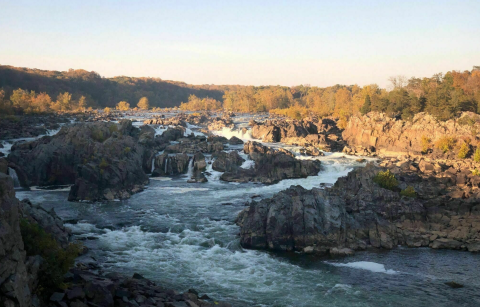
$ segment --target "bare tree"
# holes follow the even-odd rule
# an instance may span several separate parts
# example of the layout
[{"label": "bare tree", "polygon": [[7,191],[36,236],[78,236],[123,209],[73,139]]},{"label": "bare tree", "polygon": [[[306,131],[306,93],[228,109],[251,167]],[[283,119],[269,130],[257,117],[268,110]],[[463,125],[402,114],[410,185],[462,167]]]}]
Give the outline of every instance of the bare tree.
[{"label": "bare tree", "polygon": [[389,77],[388,81],[391,83],[391,86],[390,86],[392,90],[395,89],[400,89],[406,87],[408,84],[408,79],[403,75],[396,75],[398,76],[393,76]]}]

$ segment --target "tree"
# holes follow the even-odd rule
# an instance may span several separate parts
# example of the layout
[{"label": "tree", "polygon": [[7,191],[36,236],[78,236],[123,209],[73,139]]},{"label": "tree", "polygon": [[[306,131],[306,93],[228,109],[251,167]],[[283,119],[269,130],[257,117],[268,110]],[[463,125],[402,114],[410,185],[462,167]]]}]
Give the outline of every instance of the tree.
[{"label": "tree", "polygon": [[371,103],[370,96],[367,94],[365,98],[365,100],[364,104],[361,108],[361,112],[362,114],[366,114],[371,111]]},{"label": "tree", "polygon": [[107,107],[105,108],[104,109],[104,113],[109,114],[111,113],[111,108]]},{"label": "tree", "polygon": [[63,93],[58,95],[57,100],[52,106],[54,110],[59,111],[66,111],[70,109],[71,107],[71,94],[67,92],[65,92]]},{"label": "tree", "polygon": [[121,101],[117,104],[116,109],[122,111],[126,111],[130,109],[130,104],[125,101]]},{"label": "tree", "polygon": [[149,101],[147,97],[142,97],[139,101],[137,105],[139,108],[145,110],[149,109]]},{"label": "tree", "polygon": [[85,111],[86,106],[87,106],[86,102],[86,98],[83,96],[81,96],[78,102],[78,107],[81,111]]}]

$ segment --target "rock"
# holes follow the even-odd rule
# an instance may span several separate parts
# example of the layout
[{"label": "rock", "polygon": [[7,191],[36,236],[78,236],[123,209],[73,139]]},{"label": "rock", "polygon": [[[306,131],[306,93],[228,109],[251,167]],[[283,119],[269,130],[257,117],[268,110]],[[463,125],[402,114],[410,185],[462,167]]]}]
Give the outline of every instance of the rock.
[{"label": "rock", "polygon": [[219,153],[215,155],[215,160],[212,165],[213,170],[221,172],[235,172],[242,164],[245,160],[241,157],[240,156],[237,151],[232,151],[229,153],[223,152],[219,152]]},{"label": "rock", "polygon": [[[339,255],[371,247],[390,249],[399,245],[414,247],[429,246],[433,248],[464,249],[477,250],[480,242],[476,236],[480,222],[480,215],[469,215],[478,202],[461,199],[452,200],[439,193],[447,188],[437,182],[437,178],[422,179],[409,168],[403,170],[393,163],[395,175],[404,190],[407,185],[414,188],[418,198],[402,197],[398,190],[393,191],[381,187],[372,180],[379,172],[385,169],[368,162],[367,167],[353,170],[345,177],[340,178],[333,186],[319,189],[306,190],[299,186],[293,186],[261,201],[251,201],[239,215],[236,222],[240,227],[240,242],[243,247],[248,248],[288,251],[302,251],[308,253]],[[473,228],[463,226],[455,220],[468,219]],[[429,229],[436,229],[437,233],[432,233]]]},{"label": "rock", "polygon": [[289,152],[285,150],[275,150],[256,142],[248,142],[244,144],[244,153],[249,154],[249,158],[255,162],[254,167],[249,169],[237,168],[233,170],[227,171],[221,176],[221,180],[232,182],[251,182],[274,183],[284,179],[293,178],[301,178],[317,174],[320,170],[320,161],[316,160],[298,160]]},{"label": "rock", "polygon": [[19,207],[23,217],[31,222],[38,224],[44,230],[52,235],[63,248],[67,247],[69,243],[69,239],[71,234],[70,230],[64,227],[62,219],[59,218],[53,209],[49,211],[38,205],[33,204],[27,199],[20,201]]},{"label": "rock", "polygon": [[461,284],[457,283],[453,281],[449,281],[451,282],[445,282],[446,285],[450,286],[450,287],[455,289],[457,288],[461,288],[465,287]]},{"label": "rock", "polygon": [[229,139],[228,143],[231,145],[240,145],[245,143],[242,140],[235,136],[233,136]]},{"label": "rock", "polygon": [[67,298],[70,300],[78,299],[82,299],[85,298],[85,293],[81,287],[76,287],[72,289],[67,291]]},{"label": "rock", "polygon": [[[412,120],[408,121],[389,117],[382,113],[372,112],[362,116],[355,115],[350,118],[345,129],[342,134],[343,139],[347,142],[350,147],[356,147],[361,146],[366,148],[372,146],[385,155],[394,156],[400,153],[411,153],[417,155],[421,155],[426,146],[427,152],[431,152],[438,157],[450,156],[452,158],[457,158],[457,154],[453,151],[445,153],[434,148],[435,142],[444,137],[454,137],[458,139],[472,139],[472,126],[458,124],[457,120],[440,121],[430,114],[424,113],[417,113]],[[478,138],[474,137],[472,143],[475,146],[478,142]],[[428,142],[422,141],[422,139],[429,138]],[[427,167],[426,171],[432,170]]]},{"label": "rock", "polygon": [[0,158],[0,173],[7,174],[8,174],[8,161],[4,158]]},{"label": "rock", "polygon": [[56,292],[52,294],[50,298],[50,301],[57,302],[58,302],[62,301],[65,295],[65,293],[61,292]]},{"label": "rock", "polygon": [[353,256],[355,253],[355,251],[351,249],[347,248],[333,248],[329,250],[330,255],[335,256]]},{"label": "rock", "polygon": [[187,154],[177,154],[173,156],[165,153],[160,155],[155,158],[155,162],[154,164],[155,168],[152,174],[153,177],[158,176],[170,176],[182,174],[186,173],[188,170],[188,166],[190,158]]},{"label": "rock", "polygon": [[[146,173],[151,171],[147,168],[151,162],[153,142],[151,138],[153,128],[147,127],[139,129],[132,126],[131,121],[123,120],[118,124],[101,122],[76,124],[62,128],[54,137],[46,136],[32,142],[14,145],[9,156],[10,166],[16,170],[21,184],[26,187],[34,185],[42,186],[61,185],[73,185],[69,195],[69,201],[88,200],[92,201],[101,200],[113,196],[118,199],[129,198],[135,185],[143,185],[149,182]],[[108,188],[112,193],[104,193]]]},{"label": "rock", "polygon": [[7,306],[31,306],[32,296],[30,291],[27,270],[24,247],[19,225],[20,219],[19,206],[19,202],[15,197],[12,178],[6,174],[0,173],[0,305]]},{"label": "rock", "polygon": [[444,238],[441,238],[434,240],[432,244],[431,243],[431,248],[438,249],[461,249],[462,243],[456,240]]}]

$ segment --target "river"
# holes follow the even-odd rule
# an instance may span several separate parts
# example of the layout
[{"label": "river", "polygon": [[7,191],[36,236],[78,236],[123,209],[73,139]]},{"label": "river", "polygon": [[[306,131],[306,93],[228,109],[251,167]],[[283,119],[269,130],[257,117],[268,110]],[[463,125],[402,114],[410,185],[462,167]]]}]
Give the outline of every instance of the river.
[{"label": "river", "polygon": [[[331,184],[354,168],[365,165],[356,161],[357,157],[349,157],[339,153],[318,157],[324,165],[318,175],[302,179],[285,180],[273,185],[253,184],[233,184],[219,181],[219,173],[211,172],[208,183],[187,183],[187,176],[153,179],[146,190],[123,201],[91,203],[75,203],[67,201],[68,189],[47,190],[35,189],[28,191],[17,189],[18,199],[29,198],[34,202],[40,203],[47,209],[54,208],[59,216],[71,222],[67,226],[71,228],[76,238],[81,240],[90,250],[80,261],[97,261],[105,272],[118,271],[131,275],[136,272],[161,284],[182,291],[193,288],[215,299],[230,302],[234,306],[480,306],[480,280],[478,276],[480,256],[466,252],[421,248],[413,249],[400,247],[389,251],[366,251],[347,258],[331,259],[296,253],[277,253],[242,249],[238,239],[239,227],[233,222],[248,200],[268,197],[292,185],[300,185],[306,188],[318,187],[321,183]],[[460,289],[452,289],[443,283],[453,280],[466,286]],[[235,134],[246,139],[251,137],[234,131],[225,130],[217,134]],[[237,122],[239,128],[246,125],[240,118]],[[283,146],[298,153],[294,146]]]}]

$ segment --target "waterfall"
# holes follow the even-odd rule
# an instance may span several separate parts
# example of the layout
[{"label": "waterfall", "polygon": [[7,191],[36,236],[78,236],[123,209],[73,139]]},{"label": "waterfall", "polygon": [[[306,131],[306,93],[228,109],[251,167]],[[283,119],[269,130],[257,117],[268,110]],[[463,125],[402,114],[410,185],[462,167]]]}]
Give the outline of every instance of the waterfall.
[{"label": "waterfall", "polygon": [[17,174],[15,170],[9,167],[8,170],[8,174],[9,172],[10,178],[11,176],[14,182],[14,186],[15,188],[17,187],[21,187],[20,184]]},{"label": "waterfall", "polygon": [[165,170],[164,171],[166,176],[167,174],[167,170],[169,157],[167,156],[165,159]]},{"label": "waterfall", "polygon": [[194,163],[193,162],[193,156],[189,161],[187,175],[188,180],[192,178],[193,176]]},{"label": "waterfall", "polygon": [[155,158],[152,158],[152,159],[151,173],[153,173],[153,172],[155,168]]}]

